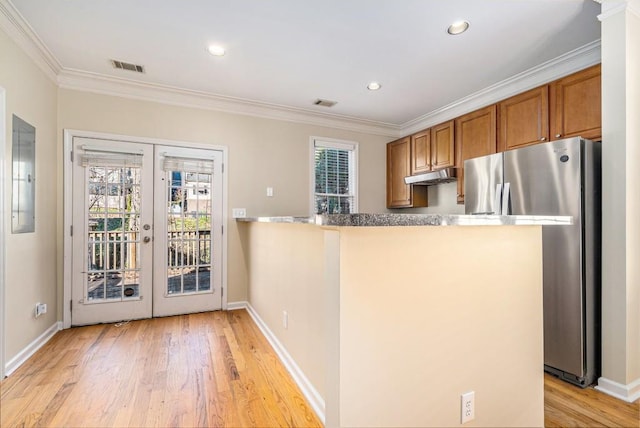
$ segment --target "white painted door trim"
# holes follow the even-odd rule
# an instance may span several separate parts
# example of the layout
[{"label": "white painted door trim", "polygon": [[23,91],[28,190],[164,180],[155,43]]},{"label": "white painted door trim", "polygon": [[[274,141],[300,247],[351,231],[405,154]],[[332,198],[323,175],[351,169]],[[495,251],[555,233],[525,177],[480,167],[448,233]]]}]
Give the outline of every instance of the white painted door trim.
[{"label": "white painted door trim", "polygon": [[6,326],[5,309],[6,305],[5,290],[5,268],[6,242],[5,240],[7,212],[5,208],[5,191],[7,184],[5,166],[5,155],[7,146],[6,135],[6,92],[4,88],[0,86],[0,146],[3,148],[0,151],[0,243],[0,379],[3,379],[5,375],[5,332]]},{"label": "white painted door trim", "polygon": [[227,234],[228,224],[228,150],[226,146],[152,138],[131,136],[99,132],[65,129],[63,136],[63,169],[64,173],[63,182],[63,298],[63,328],[69,328],[71,324],[71,311],[70,307],[71,295],[72,241],[70,233],[72,222],[72,168],[71,155],[73,139],[77,137],[105,139],[160,145],[190,148],[217,150],[222,152],[223,156],[224,171],[223,175],[222,222],[225,232],[222,237],[223,252],[222,265],[222,287],[223,291],[222,306],[223,311],[227,309],[227,303],[228,243]]}]

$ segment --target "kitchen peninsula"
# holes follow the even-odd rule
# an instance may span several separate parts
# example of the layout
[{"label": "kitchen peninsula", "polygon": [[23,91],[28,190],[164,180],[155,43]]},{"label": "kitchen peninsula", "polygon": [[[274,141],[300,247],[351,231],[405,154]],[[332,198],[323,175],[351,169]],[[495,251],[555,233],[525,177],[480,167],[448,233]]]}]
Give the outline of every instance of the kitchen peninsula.
[{"label": "kitchen peninsula", "polygon": [[378,214],[354,214],[308,217],[262,217],[237,219],[249,281],[249,310],[294,375],[312,406],[325,418],[326,426],[460,426],[462,393],[475,391],[475,419],[464,426],[544,426],[543,391],[542,257],[541,226],[560,227],[571,223],[571,217]]}]

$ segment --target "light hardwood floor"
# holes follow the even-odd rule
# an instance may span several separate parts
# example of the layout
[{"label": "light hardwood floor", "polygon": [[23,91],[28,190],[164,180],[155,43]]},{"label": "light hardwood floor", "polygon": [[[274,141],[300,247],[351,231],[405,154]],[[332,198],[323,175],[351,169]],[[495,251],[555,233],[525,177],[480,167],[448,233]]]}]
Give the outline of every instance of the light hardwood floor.
[{"label": "light hardwood floor", "polygon": [[1,427],[38,426],[92,427],[203,426],[317,427],[321,424],[263,336],[245,310],[229,312],[214,312],[131,322],[118,327],[112,324],[69,329],[60,332],[33,357],[1,383]]},{"label": "light hardwood floor", "polygon": [[[321,424],[261,333],[244,310],[229,312],[214,312],[131,322],[118,327],[112,324],[70,329],[60,332],[35,355],[8,378],[0,383],[0,427],[43,426],[143,427],[150,426],[248,426],[271,427],[279,426],[314,427]],[[545,374],[545,425],[549,427],[640,427],[640,400],[631,405],[589,388],[583,390]]]},{"label": "light hardwood floor", "polygon": [[581,389],[545,373],[545,427],[623,427],[636,428],[640,427],[640,399],[632,403],[627,403],[596,390],[592,387]]}]

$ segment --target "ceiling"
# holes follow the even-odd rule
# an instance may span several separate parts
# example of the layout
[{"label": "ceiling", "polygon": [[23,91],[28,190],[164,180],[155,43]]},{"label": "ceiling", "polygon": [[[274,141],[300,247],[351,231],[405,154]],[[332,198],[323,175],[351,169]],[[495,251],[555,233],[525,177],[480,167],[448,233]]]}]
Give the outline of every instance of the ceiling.
[{"label": "ceiling", "polygon": [[[81,73],[98,78],[105,76],[201,93],[275,105],[398,126],[594,41],[600,39],[599,4],[591,0],[268,0],[9,0],[64,71]],[[470,22],[470,29],[462,35],[450,36],[446,31],[448,25],[461,18]],[[111,59],[144,65],[145,74],[112,68]],[[226,47],[226,55],[216,58],[206,51],[211,42]],[[338,102],[330,108],[313,105],[318,97]],[[381,82],[382,89],[370,92],[366,87],[370,81]]]}]

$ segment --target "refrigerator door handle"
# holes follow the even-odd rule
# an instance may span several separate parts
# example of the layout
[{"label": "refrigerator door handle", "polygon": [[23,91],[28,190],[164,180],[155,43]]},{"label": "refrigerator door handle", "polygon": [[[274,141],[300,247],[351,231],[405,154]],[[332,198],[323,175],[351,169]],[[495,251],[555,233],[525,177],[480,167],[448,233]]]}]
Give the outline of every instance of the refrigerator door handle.
[{"label": "refrigerator door handle", "polygon": [[500,215],[501,213],[501,209],[502,193],[503,187],[502,183],[496,184],[496,188],[495,195],[493,206],[492,204],[493,210],[492,214],[495,214]]},{"label": "refrigerator door handle", "polygon": [[510,183],[506,182],[508,183],[504,183],[503,188],[502,202],[501,209],[501,214],[504,215],[509,215],[510,190]]}]

